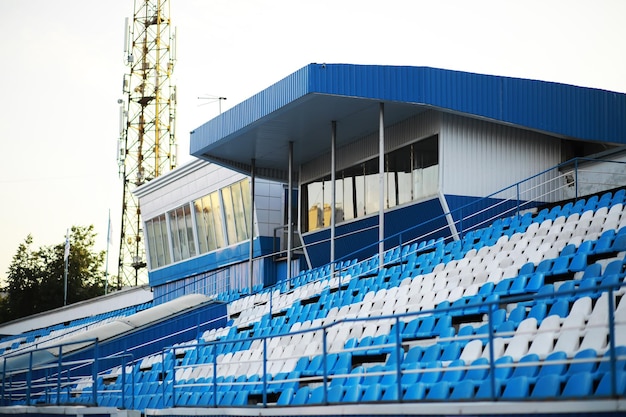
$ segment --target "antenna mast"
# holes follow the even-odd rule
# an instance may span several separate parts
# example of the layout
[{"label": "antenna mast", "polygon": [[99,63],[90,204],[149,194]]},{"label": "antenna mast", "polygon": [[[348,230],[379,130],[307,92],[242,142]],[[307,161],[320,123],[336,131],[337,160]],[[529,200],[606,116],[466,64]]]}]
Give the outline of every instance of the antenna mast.
[{"label": "antenna mast", "polygon": [[170,29],[169,0],[135,0],[134,14],[130,25],[127,17],[124,49],[126,66],[131,70],[123,78],[123,91],[125,100],[120,100],[120,137],[118,145],[119,174],[123,181],[123,197],[118,274],[118,288],[127,285],[137,285],[147,283],[147,267],[139,202],[132,193],[135,188],[173,169],[176,165],[175,118],[176,90],[170,79],[175,64],[175,32]]}]

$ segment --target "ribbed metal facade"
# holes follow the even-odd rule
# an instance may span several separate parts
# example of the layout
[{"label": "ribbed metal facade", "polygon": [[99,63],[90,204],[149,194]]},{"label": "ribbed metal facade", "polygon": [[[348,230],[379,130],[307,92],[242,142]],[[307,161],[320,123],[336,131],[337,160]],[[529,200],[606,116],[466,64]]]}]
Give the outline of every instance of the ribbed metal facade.
[{"label": "ribbed metal facade", "polygon": [[565,136],[583,139],[622,143],[626,144],[626,95],[603,90],[586,88],[551,82],[487,75],[423,67],[363,66],[342,64],[338,65],[309,65],[309,88],[312,92],[421,104],[486,118]]},{"label": "ribbed metal facade", "polygon": [[[193,155],[206,157],[215,152],[214,158],[226,158],[236,164],[248,164],[249,160],[237,160],[238,136],[251,133],[265,146],[284,147],[284,141],[299,139],[293,135],[300,120],[282,120],[273,127],[272,121],[280,117],[282,113],[296,108],[305,110],[311,117],[323,110],[316,106],[315,96],[324,95],[336,96],[338,100],[347,97],[397,103],[408,103],[434,108],[475,118],[484,118],[562,137],[622,144],[626,143],[626,95],[618,93],[549,82],[470,73],[422,67],[377,66],[338,64],[310,64],[255,95],[192,132],[191,149]],[[217,144],[222,148],[216,153]],[[319,122],[330,123],[330,119]]]},{"label": "ribbed metal facade", "polygon": [[[560,140],[542,134],[507,126],[444,113],[440,135],[441,165],[440,175],[442,193],[447,194],[470,196],[485,196],[559,164],[561,156]],[[543,182],[549,179],[542,177],[535,180]],[[554,176],[555,172],[544,174]]]}]

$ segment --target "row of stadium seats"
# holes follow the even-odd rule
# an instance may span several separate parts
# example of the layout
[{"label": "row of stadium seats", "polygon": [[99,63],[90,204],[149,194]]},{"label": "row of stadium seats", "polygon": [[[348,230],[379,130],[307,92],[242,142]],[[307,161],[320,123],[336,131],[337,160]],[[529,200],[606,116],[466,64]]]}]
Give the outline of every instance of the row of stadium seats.
[{"label": "row of stadium seats", "polygon": [[[138,409],[205,405],[244,406],[266,401],[280,405],[363,402],[385,400],[474,400],[494,396],[506,399],[607,396],[611,363],[609,337],[609,308],[612,303],[616,328],[611,342],[619,348],[615,367],[618,395],[625,396],[623,379],[626,338],[626,301],[620,302],[621,288],[609,298],[606,288],[621,285],[626,274],[626,217],[624,190],[496,221],[491,225],[465,233],[459,241],[439,239],[406,244],[385,252],[385,265],[379,269],[377,256],[363,262],[347,261],[338,266],[339,275],[331,276],[330,266],[302,273],[289,282],[229,302],[229,326],[207,332],[162,354],[146,357],[127,369],[127,381],[122,381],[119,368],[102,373],[97,385],[104,405],[122,406],[122,393],[133,380]],[[89,398],[88,380],[72,395]],[[134,395],[128,390],[125,401]]]}]

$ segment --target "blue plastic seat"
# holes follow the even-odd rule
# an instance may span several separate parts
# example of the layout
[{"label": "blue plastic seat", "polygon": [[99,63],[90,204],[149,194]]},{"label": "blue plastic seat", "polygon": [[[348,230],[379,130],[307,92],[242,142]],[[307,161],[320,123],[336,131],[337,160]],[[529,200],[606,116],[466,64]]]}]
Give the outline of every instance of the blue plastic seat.
[{"label": "blue plastic seat", "polygon": [[325,385],[321,385],[317,387],[316,387],[311,390],[310,395],[307,401],[307,404],[322,404],[324,401],[324,393],[326,389],[327,388],[323,386]]},{"label": "blue plastic seat", "polygon": [[328,403],[338,403],[342,402],[344,395],[344,387],[340,385],[336,385],[334,386],[330,386],[327,393],[327,399]]},{"label": "blue plastic seat", "polygon": [[537,265],[536,272],[549,273],[551,272],[554,261],[551,259],[544,259]]},{"label": "blue plastic seat", "polygon": [[380,384],[374,384],[376,385],[371,385],[366,388],[363,393],[361,397],[361,402],[377,402],[381,399],[382,393],[382,389]]},{"label": "blue plastic seat", "polygon": [[616,232],[614,229],[610,229],[603,232],[597,240],[595,245],[593,251],[595,255],[611,252],[612,245],[615,238]]},{"label": "blue plastic seat", "polygon": [[535,267],[534,263],[530,262],[527,262],[520,268],[519,273],[520,276],[525,275],[530,275],[534,273],[535,271]]},{"label": "blue plastic seat", "polygon": [[418,382],[418,383],[412,385],[407,388],[405,394],[404,392],[403,399],[406,401],[418,401],[424,399],[426,390],[426,386],[423,384]]},{"label": "blue plastic seat", "polygon": [[475,383],[470,380],[464,380],[454,384],[451,394],[450,392],[449,400],[460,401],[468,401],[474,399]]},{"label": "blue plastic seat", "polygon": [[327,364],[327,368],[328,372],[333,374],[340,373],[348,373],[352,368],[352,352],[339,352],[337,353],[331,353],[327,354],[328,363]]},{"label": "blue plastic seat", "polygon": [[508,293],[510,295],[518,295],[526,293],[526,289],[529,279],[530,275],[519,275],[518,277],[514,278],[509,288]]},{"label": "blue plastic seat", "polygon": [[[422,367],[420,363],[413,363],[405,368],[401,377],[401,384],[405,387],[409,386],[419,381],[421,375],[420,371]],[[396,375],[390,373],[389,378],[382,378],[386,382],[392,380],[390,385],[396,385],[394,380]],[[383,384],[381,380],[381,386]]]},{"label": "blue plastic seat", "polygon": [[443,401],[447,400],[450,394],[451,388],[451,384],[447,381],[439,381],[431,386],[428,391],[426,395],[425,399],[433,401]]},{"label": "blue plastic seat", "polygon": [[439,382],[442,376],[442,366],[443,366],[441,361],[433,361],[425,364],[422,369],[424,370],[419,380],[420,382],[429,386]]},{"label": "blue plastic seat", "polygon": [[441,316],[436,319],[436,323],[433,329],[433,334],[440,336],[444,335],[448,336],[447,330],[452,328],[452,317],[450,314],[446,314]]},{"label": "blue plastic seat", "polygon": [[[361,384],[367,386],[379,383],[382,377],[379,373],[385,371],[385,366],[378,364],[380,365],[375,365],[367,369],[367,373],[363,376],[361,381],[357,382]],[[360,368],[364,368],[362,367],[358,367],[354,369]]]},{"label": "blue plastic seat", "polygon": [[244,406],[248,405],[248,399],[249,393],[248,391],[244,389],[237,392],[232,404],[234,406]]},{"label": "blue plastic seat", "polygon": [[626,202],[626,189],[621,189],[617,190],[614,194],[612,198],[612,205],[616,204],[623,203],[622,204]]},{"label": "blue plastic seat", "polygon": [[533,399],[544,399],[555,398],[559,397],[561,389],[561,379],[560,375],[555,373],[551,374],[547,374],[538,378],[533,389],[530,397]]},{"label": "blue plastic seat", "polygon": [[569,273],[569,268],[570,262],[573,258],[573,256],[564,256],[562,255],[555,259],[550,272],[553,275],[560,275]]},{"label": "blue plastic seat", "polygon": [[560,378],[565,372],[567,368],[565,361],[567,357],[566,353],[562,351],[556,351],[548,355],[542,364],[537,377],[539,379],[544,376],[549,375],[556,375]]},{"label": "blue plastic seat", "polygon": [[626,372],[622,371],[618,371],[615,376],[616,380],[615,381],[615,393],[613,393],[612,383],[612,377],[613,377],[611,373],[606,373],[602,375],[594,394],[597,397],[610,397],[614,395],[621,397],[626,394]]},{"label": "blue plastic seat", "polygon": [[344,389],[344,394],[341,400],[342,403],[356,403],[360,401],[362,393],[362,386],[358,384],[349,386]]},{"label": "blue plastic seat", "polygon": [[[618,233],[613,242],[611,248],[611,252],[621,252],[626,251],[626,233],[622,233],[620,234]],[[626,228],[623,228],[619,230],[626,229]]]},{"label": "blue plastic seat", "polygon": [[322,364],[323,359],[323,355],[317,355],[312,358],[305,370],[302,371],[302,375],[305,376],[314,376],[318,374]]},{"label": "blue plastic seat", "polygon": [[582,292],[576,294],[577,297],[588,296],[596,298],[598,295],[597,287],[600,283],[600,279],[593,277],[587,277],[589,278],[581,279],[577,289]]},{"label": "blue plastic seat", "polygon": [[615,260],[606,265],[605,269],[602,275],[602,285],[611,284],[616,284],[622,281],[624,274],[623,270],[624,266],[624,260]]},{"label": "blue plastic seat", "polygon": [[418,329],[420,326],[422,321],[422,317],[420,316],[409,321],[406,325],[402,331],[402,335],[403,339],[414,339]]},{"label": "blue plastic seat", "polygon": [[508,320],[514,323],[518,324],[526,318],[527,312],[526,307],[523,305],[519,305],[513,309],[509,314]]},{"label": "blue plastic seat", "polygon": [[580,351],[574,356],[574,360],[580,360],[581,362],[572,362],[566,372],[568,376],[572,376],[579,373],[584,373],[593,374],[597,367],[597,362],[593,360],[598,358],[596,351],[593,349],[587,349]]},{"label": "blue plastic seat", "polygon": [[431,315],[432,316],[425,316],[422,320],[418,329],[415,334],[415,338],[425,338],[432,337],[433,332],[435,323],[435,317]]},{"label": "blue plastic seat", "polygon": [[[494,363],[495,368],[494,371],[496,379],[501,380],[505,380],[510,378],[512,374],[513,370],[513,361],[512,357],[508,356],[502,356],[495,360]],[[489,377],[486,378],[489,379]]]},{"label": "blue plastic seat", "polygon": [[445,345],[440,356],[439,360],[447,362],[457,360],[460,356],[462,348],[461,344],[455,341],[449,343]]},{"label": "blue plastic seat", "polygon": [[227,407],[232,406],[235,400],[236,396],[236,392],[234,391],[225,391],[219,395],[219,403],[218,401],[219,406],[223,407]]},{"label": "blue plastic seat", "polygon": [[442,351],[442,345],[438,343],[429,346],[425,349],[420,362],[427,363],[435,361],[440,359]]},{"label": "blue plastic seat", "polygon": [[[383,387],[384,391],[381,398],[382,401],[396,401],[400,399],[401,397],[398,392],[398,389],[397,384],[394,384]],[[413,385],[415,384],[410,384]]]},{"label": "blue plastic seat", "polygon": [[282,391],[279,396],[276,403],[279,406],[285,406],[290,405],[292,400],[293,400],[295,394],[293,388],[287,388]]},{"label": "blue plastic seat", "polygon": [[402,368],[404,368],[410,364],[420,362],[424,352],[424,350],[422,346],[416,345],[409,349],[402,363]]},{"label": "blue plastic seat", "polygon": [[[548,316],[555,315],[559,316],[561,318],[566,318],[569,314],[569,295],[567,299],[560,298],[551,306],[549,311]],[[572,284],[571,287],[573,290],[574,286],[572,282],[568,282]],[[561,288],[565,286],[564,284]]]},{"label": "blue plastic seat", "polygon": [[570,262],[569,267],[570,272],[579,272],[584,271],[587,266],[587,254],[585,253],[577,253],[572,259]]},{"label": "blue plastic seat", "polygon": [[500,397],[502,384],[500,380],[497,379],[495,380],[494,391],[492,391],[491,379],[487,378],[480,383],[474,397],[475,399],[482,400],[491,399]]},{"label": "blue plastic seat", "polygon": [[599,197],[596,195],[592,195],[594,196],[589,197],[586,202],[584,206],[584,211],[582,212],[589,210],[594,210],[597,208],[597,204],[599,200]]},{"label": "blue plastic seat", "polygon": [[519,376],[508,379],[506,382],[505,388],[502,394],[502,399],[512,400],[511,399],[517,400],[522,399],[528,397],[530,384],[528,378],[524,376]]},{"label": "blue plastic seat", "polygon": [[[623,357],[626,357],[626,346],[615,346],[615,353],[616,359],[615,368],[617,372],[626,371],[626,359]],[[599,363],[596,373],[599,375],[603,375],[611,372],[611,364],[610,359],[611,355],[611,351],[607,350],[604,355],[603,361]]]},{"label": "blue plastic seat", "polygon": [[536,377],[539,371],[539,356],[536,354],[528,354],[521,358],[518,363],[513,372],[512,378],[520,377],[523,376],[531,379]]},{"label": "blue plastic seat", "polygon": [[569,376],[569,377],[561,394],[561,398],[584,398],[590,396],[593,392],[592,393],[593,385],[593,378],[591,373],[585,372],[580,372]]},{"label": "blue plastic seat", "polygon": [[513,279],[509,278],[501,280],[501,281],[497,283],[493,290],[493,293],[503,296],[509,295],[509,289],[512,283],[513,283]]},{"label": "blue plastic seat", "polygon": [[294,371],[302,372],[305,371],[308,366],[310,362],[310,360],[308,356],[302,356],[296,363],[295,368],[294,366]]},{"label": "blue plastic seat", "polygon": [[460,359],[452,360],[444,370],[443,375],[441,379],[442,381],[446,381],[452,383],[456,383],[462,380],[464,375],[466,371],[464,370],[465,365],[464,361]]},{"label": "blue plastic seat", "polygon": [[290,404],[293,405],[302,405],[307,404],[309,399],[310,393],[310,388],[308,385],[304,385],[297,390]]},{"label": "blue plastic seat", "polygon": [[471,381],[476,384],[482,381],[487,377],[489,370],[488,366],[489,362],[487,358],[482,357],[478,358],[472,362],[463,379],[465,381]]},{"label": "blue plastic seat", "polygon": [[535,318],[539,324],[547,315],[547,303],[545,302],[539,301],[532,306],[528,314],[527,318]]}]

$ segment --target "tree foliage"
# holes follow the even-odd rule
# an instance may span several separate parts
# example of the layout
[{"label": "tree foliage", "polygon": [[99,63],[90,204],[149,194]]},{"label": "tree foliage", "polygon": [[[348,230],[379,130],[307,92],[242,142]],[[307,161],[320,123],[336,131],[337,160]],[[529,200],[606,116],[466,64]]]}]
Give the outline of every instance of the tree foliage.
[{"label": "tree foliage", "polygon": [[[33,237],[29,234],[22,244],[20,243],[7,272],[7,285],[4,289],[5,296],[0,303],[0,322],[4,322],[60,307],[64,305],[65,292],[64,279],[64,266],[65,241],[56,245],[33,249]],[[70,251],[68,261],[67,288],[67,305],[104,294],[105,279],[103,270],[105,251],[94,252],[96,234],[93,226],[73,226],[70,235]]]}]

